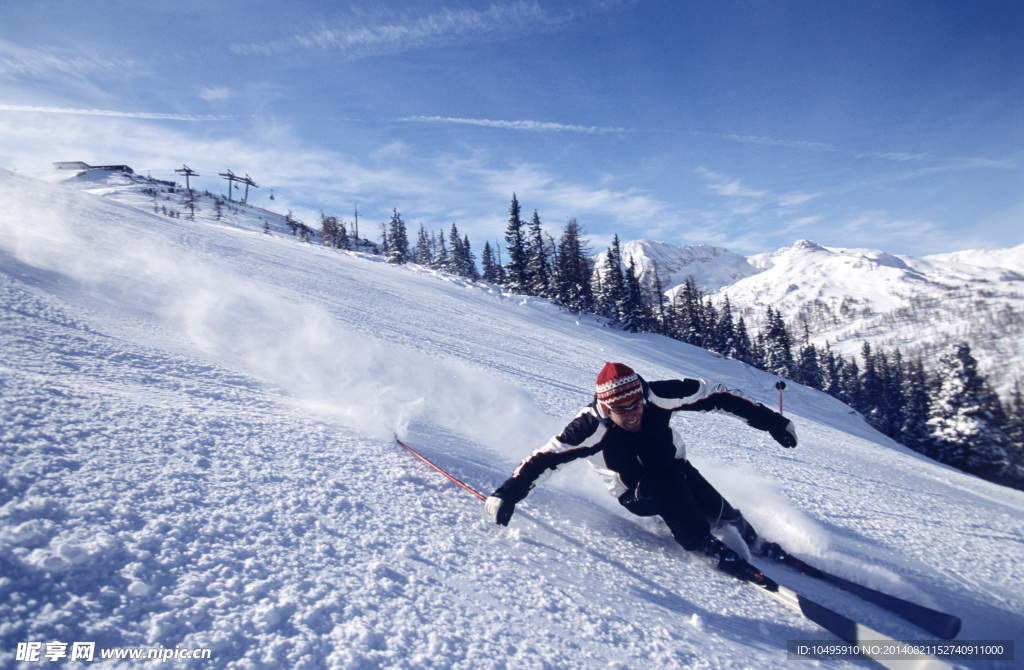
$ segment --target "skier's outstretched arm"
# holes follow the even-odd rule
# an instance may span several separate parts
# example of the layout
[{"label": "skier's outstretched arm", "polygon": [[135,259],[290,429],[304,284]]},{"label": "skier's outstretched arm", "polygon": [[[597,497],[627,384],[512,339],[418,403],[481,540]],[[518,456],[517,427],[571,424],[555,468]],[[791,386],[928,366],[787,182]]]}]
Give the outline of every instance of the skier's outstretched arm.
[{"label": "skier's outstretched arm", "polygon": [[559,468],[575,460],[588,457],[600,449],[599,445],[608,428],[602,424],[592,405],[583,409],[563,431],[525,459],[516,470],[485,502],[485,510],[495,523],[506,526],[514,513],[515,505],[524,499],[534,487]]},{"label": "skier's outstretched arm", "polygon": [[743,420],[752,427],[767,432],[783,447],[790,448],[797,446],[798,441],[793,421],[764,405],[747,397],[743,393],[720,384],[700,379],[683,379],[650,382],[649,386],[648,401],[671,411],[689,411],[710,412],[727,414]]}]

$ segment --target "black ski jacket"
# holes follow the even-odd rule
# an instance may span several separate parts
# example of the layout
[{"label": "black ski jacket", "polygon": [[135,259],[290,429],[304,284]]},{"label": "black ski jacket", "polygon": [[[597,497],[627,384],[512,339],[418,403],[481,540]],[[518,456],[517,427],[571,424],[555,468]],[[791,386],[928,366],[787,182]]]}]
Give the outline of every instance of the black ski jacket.
[{"label": "black ski jacket", "polygon": [[668,380],[647,382],[641,379],[645,406],[640,430],[633,433],[616,426],[595,398],[568,425],[563,431],[522,461],[512,476],[499,487],[493,495],[517,504],[538,484],[567,463],[583,458],[602,476],[610,493],[617,498],[634,489],[644,474],[672,467],[675,460],[685,460],[685,447],[682,437],[669,423],[676,411],[693,411],[725,413],[744,420],[750,427],[770,432],[774,438],[785,446],[796,446],[795,431],[787,431],[791,421],[769,408],[719,384],[697,379]]}]

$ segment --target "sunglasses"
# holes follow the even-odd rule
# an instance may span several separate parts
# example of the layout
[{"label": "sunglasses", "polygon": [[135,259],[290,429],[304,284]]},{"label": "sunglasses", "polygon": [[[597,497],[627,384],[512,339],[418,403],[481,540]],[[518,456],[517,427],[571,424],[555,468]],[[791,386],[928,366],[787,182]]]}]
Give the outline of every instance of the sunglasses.
[{"label": "sunglasses", "polygon": [[619,415],[623,415],[631,413],[637,410],[642,404],[644,400],[640,399],[630,405],[626,406],[619,406],[609,407],[609,412]]}]

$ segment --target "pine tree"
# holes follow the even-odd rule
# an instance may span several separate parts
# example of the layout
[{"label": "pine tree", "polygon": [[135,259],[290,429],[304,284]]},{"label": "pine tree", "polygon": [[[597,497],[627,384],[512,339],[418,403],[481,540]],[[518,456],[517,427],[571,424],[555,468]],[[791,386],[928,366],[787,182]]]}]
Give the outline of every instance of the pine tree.
[{"label": "pine tree", "polygon": [[703,336],[703,345],[705,349],[718,353],[722,353],[723,346],[719,336],[719,322],[720,316],[710,297],[702,304]]},{"label": "pine tree", "polygon": [[736,332],[735,358],[740,361],[749,365],[754,365],[754,357],[753,348],[745,322],[745,320],[741,315],[736,322],[735,334]]},{"label": "pine tree", "polygon": [[904,364],[902,354],[898,348],[891,356],[887,356],[883,353],[879,355],[876,365],[880,376],[882,393],[876,405],[882,432],[895,439],[900,439],[902,424],[902,417],[904,410]]},{"label": "pine tree", "polygon": [[405,264],[410,258],[410,251],[406,226],[397,210],[393,208],[393,214],[390,221],[387,233],[388,252],[388,262],[394,264]]},{"label": "pine tree", "polygon": [[464,264],[462,246],[462,241],[455,223],[453,222],[448,234],[449,256],[446,271],[458,276],[462,276],[465,269]]},{"label": "pine tree", "polygon": [[340,232],[337,217],[327,215],[321,210],[321,241],[322,245],[330,248],[341,248]]},{"label": "pine tree", "polygon": [[827,394],[838,399],[842,397],[843,384],[842,377],[842,372],[843,362],[841,357],[834,354],[827,342],[824,351],[819,351],[819,366],[822,377],[822,385],[821,390]]},{"label": "pine tree", "polygon": [[343,221],[339,221],[338,228],[338,248],[346,250],[351,249],[351,242],[346,225]]},{"label": "pine tree", "polygon": [[802,343],[798,350],[795,362],[794,380],[806,386],[819,390],[823,389],[824,381],[821,366],[821,356],[819,351],[811,342],[809,326],[805,320],[803,327]]},{"label": "pine tree", "polygon": [[435,246],[435,252],[431,262],[431,267],[438,270],[447,271],[450,263],[450,258],[443,232],[439,232],[437,236],[437,242]]},{"label": "pine tree", "polygon": [[464,235],[462,245],[460,250],[460,254],[463,270],[463,276],[476,281],[481,277],[477,269],[475,256],[472,252],[470,242],[468,235]]},{"label": "pine tree", "polygon": [[469,241],[468,236],[461,237],[454,221],[448,234],[449,244],[451,250],[448,255],[446,270],[459,276],[475,280],[479,278]]},{"label": "pine tree", "polygon": [[817,349],[813,344],[808,342],[800,348],[796,365],[796,381],[804,385],[817,390],[822,390],[824,386],[824,377],[821,369],[819,353]]},{"label": "pine tree", "polygon": [[613,244],[607,251],[605,271],[600,279],[601,289],[599,293],[599,314],[607,319],[614,325],[619,325],[623,319],[621,310],[626,291],[624,275],[622,271],[622,260],[621,249],[617,233],[613,239]]},{"label": "pine tree", "polygon": [[482,276],[483,280],[495,284],[501,284],[502,279],[500,263],[495,259],[489,242],[485,242],[481,258]]},{"label": "pine tree", "polygon": [[717,312],[716,324],[714,336],[716,351],[724,356],[735,359],[737,358],[736,345],[736,329],[732,314],[731,303],[727,295],[721,307]]},{"label": "pine tree", "polygon": [[529,294],[544,297],[550,297],[552,293],[551,288],[552,281],[550,267],[551,263],[546,246],[538,212],[535,209],[529,229],[527,256],[527,269],[529,281]]},{"label": "pine tree", "polygon": [[509,256],[509,261],[506,267],[506,285],[513,293],[526,294],[529,288],[527,249],[523,223],[520,216],[521,210],[515,192],[510,203],[508,224],[505,234]]},{"label": "pine tree", "polygon": [[682,290],[676,294],[672,304],[673,337],[689,344],[701,347],[705,347],[705,339],[703,295],[693,275],[687,275]]},{"label": "pine tree", "polygon": [[878,405],[883,393],[881,379],[876,366],[876,359],[868,342],[864,341],[862,345],[861,358],[863,364],[860,381],[861,393],[861,405],[854,408],[862,413],[873,427],[880,429],[883,423],[878,416]]},{"label": "pine tree", "polygon": [[792,341],[779,312],[768,306],[766,313],[766,327],[759,338],[762,342],[765,370],[779,377],[792,378],[795,368],[795,363],[792,352]]},{"label": "pine tree", "polygon": [[432,248],[431,238],[422,223],[417,237],[417,243],[413,259],[415,263],[424,267],[430,267],[432,260]]},{"label": "pine tree", "polygon": [[380,225],[381,245],[380,250],[382,255],[386,258],[390,257],[390,246],[387,225],[382,223]]},{"label": "pine tree", "polygon": [[648,300],[651,307],[651,312],[652,324],[658,334],[667,335],[668,331],[668,315],[667,302],[665,294],[665,282],[661,276],[658,264],[656,260],[652,260],[652,266],[651,277],[649,285],[649,296]]},{"label": "pine tree", "polygon": [[625,281],[623,297],[619,309],[622,327],[629,332],[640,332],[647,329],[649,320],[643,298],[643,293],[634,258],[630,257],[625,275]]},{"label": "pine tree", "polygon": [[555,302],[563,308],[577,314],[591,311],[594,307],[594,301],[591,289],[591,275],[596,273],[591,273],[589,243],[584,236],[584,230],[575,218],[570,218],[566,225],[559,242],[555,272]]},{"label": "pine tree", "polygon": [[933,458],[937,456],[937,444],[928,425],[931,399],[933,393],[931,380],[924,368],[922,359],[918,358],[906,363],[903,375],[904,381],[902,393],[903,412],[901,417],[900,442],[915,451]]},{"label": "pine tree", "polygon": [[291,229],[294,236],[298,237],[300,241],[308,243],[310,240],[311,235],[315,234],[312,228],[311,228],[299,220],[295,219],[290,210],[286,218],[286,222]]},{"label": "pine tree", "polygon": [[959,343],[940,359],[938,374],[940,385],[931,406],[931,416],[928,423],[938,444],[938,460],[972,473],[991,478],[998,478],[1004,475],[1009,466],[1007,449],[1008,439],[1002,429],[1006,422],[1002,407],[987,381],[977,370],[977,364],[967,343]]}]

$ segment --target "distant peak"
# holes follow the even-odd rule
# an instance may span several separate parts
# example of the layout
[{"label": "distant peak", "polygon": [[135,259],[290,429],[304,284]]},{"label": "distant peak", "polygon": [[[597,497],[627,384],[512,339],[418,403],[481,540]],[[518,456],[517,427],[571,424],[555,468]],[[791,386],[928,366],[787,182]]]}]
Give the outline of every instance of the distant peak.
[{"label": "distant peak", "polygon": [[826,249],[820,245],[810,240],[803,239],[796,242],[793,247],[794,250],[822,251],[826,251]]}]

